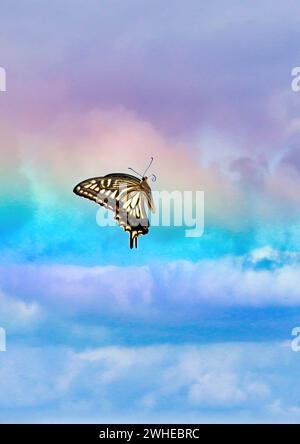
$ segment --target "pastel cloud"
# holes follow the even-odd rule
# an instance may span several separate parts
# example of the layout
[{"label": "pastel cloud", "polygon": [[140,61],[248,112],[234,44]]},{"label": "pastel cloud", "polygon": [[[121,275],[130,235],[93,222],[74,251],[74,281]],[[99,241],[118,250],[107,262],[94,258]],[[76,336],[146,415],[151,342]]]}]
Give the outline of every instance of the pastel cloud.
[{"label": "pastel cloud", "polygon": [[[217,127],[242,139],[244,148],[249,149],[253,142],[267,144],[269,149],[283,137],[286,121],[285,109],[282,105],[282,97],[289,88],[291,67],[297,64],[297,54],[290,43],[298,35],[299,23],[299,4],[290,0],[283,6],[277,2],[269,15],[269,2],[255,0],[250,6],[234,0],[229,11],[224,11],[223,3],[219,0],[211,4],[200,5],[196,0],[190,0],[184,4],[178,0],[172,2],[172,6],[163,6],[156,0],[143,7],[138,0],[112,2],[105,0],[100,4],[95,0],[91,1],[83,12],[78,1],[62,3],[56,0],[44,7],[31,0],[26,0],[26,6],[18,5],[18,32],[8,24],[13,19],[11,6],[4,1],[1,25],[5,36],[4,57],[13,72],[12,89],[19,99],[18,104],[26,118],[26,104],[29,98],[34,108],[27,119],[34,117],[41,122],[41,114],[53,119],[59,108],[65,111],[78,107],[85,111],[94,107],[122,105],[172,133],[182,134],[206,127]],[[54,21],[56,25],[55,31],[42,24]],[[27,26],[31,17],[39,17],[32,26]],[[32,69],[23,69],[29,59]]]},{"label": "pastel cloud", "polygon": [[[299,195],[297,191],[298,176],[285,161],[279,161],[275,166],[266,158],[241,157],[237,154],[233,154],[228,158],[206,164],[205,153],[214,147],[203,147],[203,155],[197,156],[187,143],[177,142],[162,133],[149,122],[123,108],[119,107],[106,111],[99,109],[89,112],[83,117],[77,113],[70,113],[68,117],[60,116],[47,132],[24,133],[22,143],[19,148],[23,175],[27,185],[31,191],[30,197],[36,209],[34,227],[30,226],[31,231],[42,231],[41,227],[43,220],[49,217],[55,222],[56,215],[66,213],[65,218],[74,214],[73,225],[77,225],[86,212],[87,204],[80,201],[76,207],[72,191],[73,185],[84,178],[102,175],[114,171],[126,171],[129,165],[142,171],[150,156],[154,156],[153,171],[158,175],[158,181],[153,188],[160,190],[203,190],[205,194],[205,208],[206,224],[232,230],[234,234],[238,230],[257,230],[260,225],[273,223],[275,217],[278,224],[286,224],[287,214],[292,223],[296,223],[299,215]],[[63,234],[69,237],[69,232]]]},{"label": "pastel cloud", "polygon": [[167,319],[173,316],[174,309],[183,316],[188,312],[193,312],[206,306],[225,307],[266,307],[279,306],[296,307],[300,305],[299,255],[292,253],[281,253],[266,246],[264,249],[254,250],[250,255],[212,260],[203,260],[198,262],[176,261],[165,263],[163,267],[152,266],[106,266],[90,267],[58,265],[54,266],[13,266],[1,268],[1,284],[4,291],[9,292],[28,301],[41,301],[49,306],[66,307],[73,313],[78,313],[83,310],[109,316],[129,315],[135,318],[166,316]]},{"label": "pastel cloud", "polygon": [[231,212],[230,220],[232,220],[232,211],[237,208],[239,200],[239,194],[229,180],[212,167],[201,165],[190,151],[188,145],[181,142],[177,142],[162,133],[148,121],[142,119],[134,113],[119,106],[108,111],[99,108],[87,113],[84,117],[75,112],[59,118],[46,134],[38,133],[34,135],[25,133],[20,148],[23,170],[31,184],[34,197],[42,206],[47,203],[49,196],[54,204],[70,195],[72,185],[84,177],[98,176],[114,171],[126,172],[129,165],[138,170],[143,171],[150,157],[154,157],[155,161],[152,167],[159,179],[157,184],[160,189],[183,190],[198,189],[205,190],[209,197],[209,211],[216,212],[219,207],[219,216],[222,220],[230,218],[222,202],[230,199],[235,207]]}]

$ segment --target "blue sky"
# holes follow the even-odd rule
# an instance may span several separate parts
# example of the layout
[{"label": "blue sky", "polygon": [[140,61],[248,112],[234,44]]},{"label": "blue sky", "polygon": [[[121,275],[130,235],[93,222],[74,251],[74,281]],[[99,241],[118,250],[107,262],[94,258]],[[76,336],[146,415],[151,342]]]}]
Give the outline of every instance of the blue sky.
[{"label": "blue sky", "polygon": [[[300,355],[291,350],[292,329],[300,324],[299,147],[299,95],[291,90],[291,69],[299,64],[300,7],[298,1],[254,1],[247,5],[239,0],[202,2],[196,0],[165,2],[154,0],[68,1],[2,0],[0,13],[0,64],[7,72],[7,92],[0,92],[1,199],[0,204],[0,324],[7,332],[7,352],[0,352],[0,422],[299,422],[300,414],[298,379]],[[153,190],[203,190],[205,194],[205,232],[201,238],[185,238],[183,228],[152,227],[149,234],[140,238],[138,251],[129,251],[127,234],[117,227],[99,227],[96,223],[97,206],[72,194],[73,185],[88,177],[127,171],[128,166],[142,171],[152,155],[155,159],[152,167],[158,178]]]}]

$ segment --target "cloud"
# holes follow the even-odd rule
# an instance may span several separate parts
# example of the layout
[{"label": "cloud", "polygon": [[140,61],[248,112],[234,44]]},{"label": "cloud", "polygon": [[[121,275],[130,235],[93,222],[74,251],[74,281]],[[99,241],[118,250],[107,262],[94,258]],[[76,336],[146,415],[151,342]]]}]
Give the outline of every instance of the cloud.
[{"label": "cloud", "polygon": [[[269,383],[266,378],[258,378],[256,369],[249,363],[248,371],[242,366],[247,365],[244,359],[246,353],[252,351],[257,360],[256,365],[270,366],[269,358],[273,359],[268,350],[272,350],[272,346],[247,343],[224,344],[214,344],[197,347],[184,347],[178,357],[177,364],[169,368],[165,374],[165,388],[163,393],[170,393],[186,391],[187,398],[191,406],[203,408],[224,408],[228,409],[242,405],[252,406],[257,403],[267,401],[271,396]],[[261,352],[265,348],[268,363],[260,362]]]},{"label": "cloud", "polygon": [[[16,294],[21,295],[29,300],[38,300],[49,305],[57,305],[63,308],[69,306],[72,312],[85,307],[88,311],[97,309],[97,313],[107,310],[113,313],[126,312],[133,313],[143,307],[151,307],[151,294],[152,280],[147,267],[117,267],[113,266],[95,267],[66,266],[59,265],[55,266],[27,266],[21,271],[23,267],[13,267],[16,274],[12,280],[7,269],[4,273],[2,268],[2,275],[4,286],[14,290]],[[28,273],[26,277],[22,273]],[[22,290],[20,285],[22,282]]]},{"label": "cloud", "polygon": [[37,302],[25,302],[21,299],[17,299],[9,296],[0,291],[0,326],[6,329],[9,334],[18,332],[20,334],[25,331],[29,331],[33,329],[40,323],[44,316],[43,311]]},{"label": "cloud", "polygon": [[[17,97],[21,96],[23,100],[18,102],[25,112],[26,98],[34,101],[36,114],[55,116],[59,106],[65,111],[79,106],[85,111],[96,106],[115,106],[121,103],[127,108],[134,109],[145,118],[170,131],[183,132],[204,126],[219,127],[236,134],[243,133],[244,144],[249,145],[249,140],[274,142],[282,133],[284,118],[271,101],[275,92],[288,89],[290,81],[289,73],[293,63],[297,63],[291,43],[297,37],[299,26],[299,5],[290,0],[289,6],[284,8],[277,2],[270,17],[268,1],[254,2],[254,7],[241,6],[239,2],[233,0],[231,10],[220,17],[218,13],[224,7],[220,1],[200,6],[198,1],[191,0],[185,5],[179,0],[174,1],[172,7],[162,7],[159,1],[155,0],[145,8],[136,0],[129,0],[125,6],[120,0],[113,3],[106,0],[100,4],[92,0],[83,13],[78,1],[62,3],[55,0],[44,9],[30,0],[18,18],[18,32],[8,25],[13,17],[8,6],[3,6],[2,23],[5,39],[4,51],[5,59],[17,67],[13,79]],[[28,27],[28,18],[34,16],[43,17],[41,21],[35,20],[35,27]],[[56,20],[55,33],[40,23],[51,23]],[[27,70],[22,69],[27,59],[35,69]],[[34,95],[38,86],[39,94],[40,103]],[[85,54],[84,64],[81,55],[84,47]]]},{"label": "cloud", "polygon": [[[173,316],[175,308],[178,312],[176,318],[205,306],[224,307],[269,307],[276,306],[297,307],[300,303],[300,272],[299,255],[292,252],[280,252],[268,246],[252,251],[249,255],[194,262],[188,261],[174,261],[165,263],[163,267],[159,267],[154,264],[146,266],[109,266],[85,267],[72,265],[36,266],[29,265],[2,267],[0,275],[0,282],[4,290],[29,303],[39,302],[51,307],[57,307],[61,310],[67,306],[69,313],[92,312],[99,315],[113,317],[124,315],[134,318],[148,318],[163,317],[170,320]],[[28,307],[27,312],[32,313]]]},{"label": "cloud", "polygon": [[[298,389],[296,383],[291,399],[286,391],[287,383],[291,386],[298,380],[299,362],[298,355],[276,342],[259,344],[249,343],[223,343],[211,345],[163,345],[136,347],[123,347],[111,346],[85,350],[76,352],[67,348],[31,348],[25,347],[1,354],[0,381],[1,398],[0,403],[1,417],[13,419],[18,414],[18,420],[26,418],[29,423],[38,417],[40,421],[51,418],[55,421],[63,421],[65,417],[71,422],[77,419],[99,422],[105,418],[125,418],[137,414],[139,419],[146,421],[160,412],[161,421],[172,413],[173,418],[181,419],[187,414],[192,415],[198,412],[198,421],[206,420],[208,406],[210,413],[210,420],[221,413],[229,420],[239,416],[243,412],[250,423],[253,416],[260,420],[276,421],[285,408],[290,414],[289,421],[299,418],[299,408],[297,404]],[[289,380],[283,383],[285,372],[289,372]],[[14,407],[16,411],[9,416],[9,407]],[[31,417],[25,412],[29,406],[31,410]]]},{"label": "cloud", "polygon": [[[25,134],[20,149],[24,174],[31,185],[32,196],[41,211],[36,216],[55,217],[55,213],[63,211],[65,206],[73,205],[74,197],[71,191],[74,185],[84,178],[101,176],[113,172],[124,172],[130,166],[139,171],[143,171],[151,155],[155,159],[151,171],[155,172],[159,179],[156,185],[157,190],[205,190],[209,198],[208,213],[219,214],[220,221],[226,224],[232,224],[232,212],[238,210],[239,192],[235,190],[229,178],[223,175],[215,168],[197,161],[188,144],[178,141],[166,135],[149,121],[142,118],[136,113],[121,106],[108,109],[98,107],[88,112],[83,116],[74,110],[67,115],[59,116],[46,135],[42,132]],[[230,214],[223,202],[229,199],[233,202]],[[137,156],[142,146],[143,156]]]},{"label": "cloud", "polygon": [[283,419],[281,420],[283,421],[287,421],[292,417],[300,417],[300,407],[296,405],[282,405],[282,404],[281,400],[277,399],[269,405],[269,409],[272,414],[278,416]]},{"label": "cloud", "polygon": [[207,304],[227,306],[275,306],[279,305],[296,306],[300,304],[299,279],[300,263],[283,264],[274,268],[254,268],[247,266],[247,259],[240,257],[229,257],[223,259],[191,263],[186,261],[171,263],[164,268],[163,277],[163,289],[173,296],[175,302]]},{"label": "cloud", "polygon": [[[278,231],[286,230],[290,233],[299,218],[299,207],[298,178],[283,161],[271,167],[273,157],[261,155],[242,155],[238,152],[227,155],[218,154],[217,158],[207,161],[207,154],[216,152],[214,138],[205,144],[199,143],[199,153],[195,152],[193,143],[176,140],[136,113],[118,105],[109,110],[98,107],[82,115],[77,109],[65,115],[58,115],[56,121],[50,125],[47,131],[41,128],[33,133],[32,131],[22,132],[22,141],[18,146],[22,176],[26,184],[26,200],[30,205],[16,205],[14,189],[7,189],[7,200],[14,203],[15,221],[24,228],[10,242],[15,255],[20,251],[23,257],[43,257],[69,255],[73,259],[79,255],[90,256],[96,230],[95,216],[98,206],[72,195],[73,186],[84,178],[120,171],[124,173],[129,165],[138,170],[143,170],[147,159],[154,155],[153,171],[159,176],[153,190],[202,190],[205,194],[205,230],[228,230],[234,240],[239,232],[244,234],[266,232],[269,225]],[[111,244],[112,230],[102,229],[98,245],[102,255],[114,255],[107,245]],[[223,146],[223,136],[220,132],[218,144]],[[156,244],[156,238],[152,235],[150,239]],[[137,155],[143,146],[142,157]],[[198,249],[198,243],[194,243],[194,251]],[[214,243],[214,237],[209,243]],[[22,222],[28,220],[27,225]]]},{"label": "cloud", "polygon": [[[5,175],[11,174],[12,164],[7,159],[11,148],[15,154],[21,178],[5,188],[1,212],[4,217],[4,230],[8,235],[1,239],[6,248],[4,257],[16,257],[20,260],[57,258],[63,261],[77,262],[79,257],[84,259],[104,257],[109,261],[116,256],[114,252],[120,245],[112,229],[100,229],[95,222],[97,206],[75,196],[72,192],[73,186],[84,178],[120,171],[124,173],[129,165],[138,170],[144,170],[145,160],[152,156],[156,157],[152,170],[159,176],[153,190],[203,190],[205,194],[205,235],[202,239],[208,244],[201,248],[202,240],[189,244],[187,249],[179,245],[181,238],[171,243],[177,257],[199,257],[199,249],[204,256],[208,246],[211,251],[222,250],[222,245],[216,246],[218,234],[224,231],[229,249],[238,243],[238,248],[247,248],[236,238],[241,232],[251,240],[252,234],[268,236],[270,224],[276,232],[276,241],[284,230],[290,234],[299,221],[299,208],[298,177],[285,162],[279,162],[271,169],[272,158],[256,155],[243,156],[235,152],[207,161],[207,153],[215,152],[215,140],[210,140],[205,146],[199,143],[199,153],[194,152],[193,143],[174,139],[137,114],[121,106],[108,109],[97,108],[87,111],[84,116],[77,110],[59,116],[45,129],[23,131],[17,141],[9,139],[4,158]],[[171,229],[166,228],[164,233],[160,230],[153,230],[147,238],[150,256],[155,259],[158,242],[172,236]],[[223,147],[223,136],[220,132],[218,144]],[[13,236],[8,236],[15,225],[16,231]],[[22,194],[14,188],[22,189]]]}]

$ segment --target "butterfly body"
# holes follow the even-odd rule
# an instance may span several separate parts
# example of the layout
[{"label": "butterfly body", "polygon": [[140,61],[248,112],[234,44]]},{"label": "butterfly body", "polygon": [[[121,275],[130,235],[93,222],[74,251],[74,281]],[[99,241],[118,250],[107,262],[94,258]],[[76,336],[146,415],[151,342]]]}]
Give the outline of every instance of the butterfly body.
[{"label": "butterfly body", "polygon": [[113,210],[115,219],[124,230],[129,232],[130,238],[130,248],[137,247],[137,242],[138,236],[147,234],[150,226],[145,207],[146,205],[153,213],[155,210],[151,190],[146,177],[138,178],[130,174],[114,173],[101,177],[97,177],[85,180],[76,185],[73,193],[91,200],[108,209]]}]

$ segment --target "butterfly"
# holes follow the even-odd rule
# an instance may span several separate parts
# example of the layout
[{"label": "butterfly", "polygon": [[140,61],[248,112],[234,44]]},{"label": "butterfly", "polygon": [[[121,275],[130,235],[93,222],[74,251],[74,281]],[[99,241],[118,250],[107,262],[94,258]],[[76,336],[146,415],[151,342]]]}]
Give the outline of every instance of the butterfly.
[{"label": "butterfly", "polygon": [[[83,181],[76,185],[73,191],[76,195],[89,199],[114,212],[114,217],[122,228],[130,234],[130,248],[137,247],[138,236],[147,234],[149,230],[150,225],[145,206],[147,206],[154,214],[155,210],[151,189],[148,183],[148,178],[145,174],[149,169],[153,161],[153,157],[151,157],[150,163],[142,175],[131,168],[128,168],[141,177],[139,178],[130,174],[118,173],[109,174],[102,177],[91,178]],[[156,181],[156,175],[151,174],[152,181]]]}]

